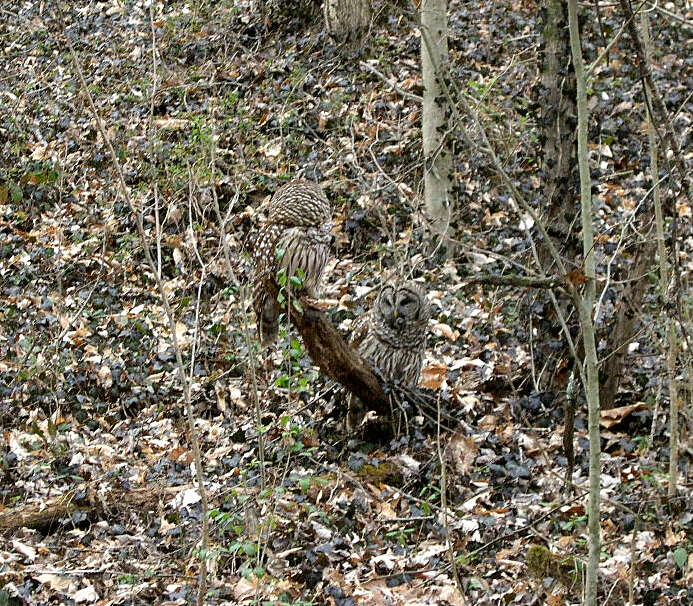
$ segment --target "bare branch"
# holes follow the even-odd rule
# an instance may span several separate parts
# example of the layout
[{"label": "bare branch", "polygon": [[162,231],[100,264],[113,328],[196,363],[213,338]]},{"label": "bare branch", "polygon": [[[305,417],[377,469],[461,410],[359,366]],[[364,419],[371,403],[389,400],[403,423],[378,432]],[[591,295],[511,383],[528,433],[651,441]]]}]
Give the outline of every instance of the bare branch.
[{"label": "bare branch", "polygon": [[418,95],[410,93],[404,90],[388,78],[384,74],[368,63],[362,61],[358,64],[363,68],[375,75],[392,88],[392,89],[403,97],[416,102],[420,104],[423,103],[423,98]]},{"label": "bare branch", "polygon": [[628,20],[627,26],[637,58],[636,66],[640,73],[641,78],[646,85],[645,90],[645,95],[649,110],[655,109],[659,121],[664,127],[664,134],[658,133],[659,137],[664,139],[673,153],[673,162],[681,180],[681,187],[689,201],[693,201],[693,188],[690,175],[682,158],[682,153],[666,108],[656,88],[648,61],[634,21],[634,15],[628,0],[619,0],[621,7]]},{"label": "bare branch", "polygon": [[203,552],[200,558],[200,574],[197,603],[201,606],[204,602],[207,585],[207,577],[206,556],[209,544],[208,519],[208,505],[199,443],[196,432],[191,400],[190,383],[186,375],[180,344],[177,339],[174,313],[170,306],[162,277],[152,256],[150,251],[141,213],[135,208],[126,185],[121,165],[106,131],[101,117],[95,105],[77,58],[76,53],[66,29],[65,20],[58,4],[58,9],[65,40],[69,48],[75,72],[94,118],[101,136],[106,146],[117,175],[119,194],[128,206],[135,219],[138,234],[146,262],[155,280],[168,321],[171,340],[175,354],[178,375],[183,391],[185,408],[195,465],[195,472],[201,501],[202,515],[201,543]]},{"label": "bare branch", "polygon": [[559,277],[542,277],[522,276],[513,274],[507,275],[480,274],[475,276],[471,276],[464,279],[467,284],[484,284],[500,286],[513,286],[543,289],[555,289],[565,285],[565,281]]}]

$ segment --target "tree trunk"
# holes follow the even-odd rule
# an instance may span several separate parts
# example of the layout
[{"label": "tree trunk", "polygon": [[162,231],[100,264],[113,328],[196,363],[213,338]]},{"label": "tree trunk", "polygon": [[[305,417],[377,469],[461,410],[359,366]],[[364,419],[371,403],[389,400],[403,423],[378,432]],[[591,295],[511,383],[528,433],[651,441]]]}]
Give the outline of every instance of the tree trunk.
[{"label": "tree trunk", "polygon": [[597,606],[597,588],[600,547],[600,477],[601,473],[599,415],[600,401],[598,367],[593,318],[596,288],[595,264],[591,191],[591,182],[588,160],[588,114],[585,75],[581,49],[577,11],[577,0],[569,0],[568,5],[571,52],[576,75],[578,127],[577,135],[581,201],[581,214],[585,283],[583,292],[578,303],[582,338],[584,346],[586,371],[585,394],[588,406],[589,468],[588,543],[588,563],[586,577],[585,606]]},{"label": "tree trunk", "polygon": [[[678,436],[679,398],[676,377],[676,368],[678,352],[678,344],[675,327],[674,320],[671,314],[665,312],[666,316],[665,324],[667,357],[666,362],[670,404],[670,423],[669,448],[670,452],[668,498],[674,498],[677,493],[678,465]],[[654,204],[657,247],[660,269],[660,278],[659,285],[662,298],[666,303],[670,272],[668,254],[665,241],[664,220],[659,183],[658,144],[652,117],[648,110],[647,117],[649,150],[650,154],[650,174],[653,185],[653,200]],[[646,61],[651,61],[651,48],[649,32],[649,18],[646,10],[641,11],[641,26],[643,43]],[[651,98],[651,90],[645,82],[646,95]]]},{"label": "tree trunk", "polygon": [[[539,118],[543,187],[542,214],[554,247],[564,259],[576,259],[580,254],[579,240],[575,222],[579,209],[577,205],[576,118],[576,92],[575,75],[570,54],[567,11],[565,3],[561,0],[545,0],[541,13],[541,79],[537,94],[540,111]],[[541,305],[532,307],[530,313],[539,315],[538,342],[534,348],[536,368],[552,369],[539,383],[539,389],[556,392],[561,403],[574,363],[556,311],[548,296],[543,292]],[[570,319],[573,304],[568,297],[555,293],[559,308],[573,335],[577,334],[577,319]],[[541,265],[549,276],[556,271],[547,244],[540,241],[538,252]]]},{"label": "tree trunk", "polygon": [[422,119],[424,162],[424,193],[426,210],[433,232],[443,239],[441,249],[448,257],[453,252],[449,237],[452,203],[449,190],[452,167],[452,159],[446,134],[449,101],[445,95],[439,79],[443,77],[443,67],[448,57],[447,34],[447,0],[421,0],[421,41],[422,73],[424,90]]},{"label": "tree trunk", "polygon": [[324,14],[326,30],[339,41],[346,41],[353,42],[359,40],[370,24],[371,16],[371,9],[370,0],[324,0]]},{"label": "tree trunk", "polygon": [[[571,61],[567,25],[566,4],[561,0],[546,0],[543,14],[542,37],[543,49],[540,99],[541,113],[542,169],[545,185],[544,209],[548,231],[557,246],[564,250],[566,258],[574,258],[573,254],[579,251],[579,241],[576,233],[571,227],[578,211],[575,201],[577,179],[575,173],[576,163],[575,159],[576,147],[575,133],[576,121],[576,86],[574,69]],[[548,260],[548,255],[542,253],[542,260]]]}]

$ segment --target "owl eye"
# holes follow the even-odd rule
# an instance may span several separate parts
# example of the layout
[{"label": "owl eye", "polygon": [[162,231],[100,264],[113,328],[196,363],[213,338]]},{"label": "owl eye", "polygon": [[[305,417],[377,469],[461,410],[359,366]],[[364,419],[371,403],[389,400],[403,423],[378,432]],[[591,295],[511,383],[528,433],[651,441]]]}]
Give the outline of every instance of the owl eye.
[{"label": "owl eye", "polygon": [[393,299],[393,294],[391,290],[386,290],[382,293],[381,300],[382,304],[391,307],[393,307],[394,304]]}]

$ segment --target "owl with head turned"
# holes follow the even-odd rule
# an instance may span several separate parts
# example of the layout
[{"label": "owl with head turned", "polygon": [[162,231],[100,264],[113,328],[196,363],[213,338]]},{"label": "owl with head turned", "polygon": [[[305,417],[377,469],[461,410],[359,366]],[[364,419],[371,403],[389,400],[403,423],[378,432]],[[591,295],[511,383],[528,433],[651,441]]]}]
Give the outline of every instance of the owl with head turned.
[{"label": "owl with head turned", "polygon": [[[417,385],[421,372],[425,350],[427,325],[431,315],[431,309],[422,286],[418,282],[409,281],[384,286],[379,292],[372,308],[355,321],[350,339],[350,345],[365,359],[370,362],[382,377],[388,381],[398,380],[405,385],[413,387]],[[354,429],[359,422],[362,406],[355,397],[350,395],[348,404],[347,429]]]},{"label": "owl with head turned", "polygon": [[299,280],[286,280],[284,285],[289,287],[293,296],[318,297],[323,272],[329,258],[332,223],[331,219],[332,211],[330,203],[322,189],[317,183],[308,180],[298,179],[285,184],[276,191],[268,205],[267,218],[254,242],[253,259],[253,307],[256,315],[259,335],[262,345],[271,345],[277,339],[281,306],[276,297],[272,295],[270,286],[278,287],[279,274],[283,273],[288,278],[295,277]]}]

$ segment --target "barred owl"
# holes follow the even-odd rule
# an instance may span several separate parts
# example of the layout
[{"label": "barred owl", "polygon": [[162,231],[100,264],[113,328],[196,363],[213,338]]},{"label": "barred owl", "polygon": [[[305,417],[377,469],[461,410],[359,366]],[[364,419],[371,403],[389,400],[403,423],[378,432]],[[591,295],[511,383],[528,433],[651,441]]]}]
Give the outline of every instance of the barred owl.
[{"label": "barred owl", "polygon": [[[372,309],[356,320],[350,340],[350,344],[361,356],[372,364],[385,380],[398,380],[407,386],[416,386],[420,375],[424,356],[426,329],[431,313],[423,288],[415,281],[397,285],[387,285],[380,291]],[[348,402],[347,429],[353,429],[360,420],[360,404],[352,395]]]},{"label": "barred owl", "polygon": [[278,271],[285,270],[287,278],[297,276],[301,278],[301,287],[291,289],[294,296],[306,295],[316,298],[321,282],[321,277],[329,256],[331,222],[331,206],[321,187],[316,183],[305,180],[295,180],[280,187],[270,200],[266,221],[254,243],[253,306],[256,316],[261,343],[268,346],[277,339],[280,304],[267,290],[268,282],[277,285]]}]

